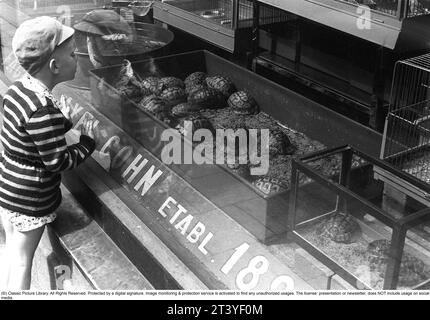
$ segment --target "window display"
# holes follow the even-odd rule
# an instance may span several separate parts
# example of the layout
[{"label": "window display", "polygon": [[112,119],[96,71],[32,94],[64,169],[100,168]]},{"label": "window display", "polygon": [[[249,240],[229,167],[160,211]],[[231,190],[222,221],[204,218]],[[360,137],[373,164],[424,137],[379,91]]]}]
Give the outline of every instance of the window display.
[{"label": "window display", "polygon": [[[92,100],[95,107],[158,158],[170,161],[169,167],[178,173],[211,201],[237,220],[259,239],[264,242],[287,231],[287,217],[288,191],[290,187],[291,161],[294,156],[322,149],[325,143],[332,146],[337,143],[333,138],[318,136],[318,130],[326,129],[310,126],[308,121],[317,121],[306,117],[296,120],[296,127],[287,127],[287,123],[298,116],[296,111],[285,109],[286,95],[290,97],[291,108],[303,109],[308,102],[299,97],[252,73],[208,52],[198,51],[190,53],[175,55],[130,63],[126,61],[120,65],[90,70]],[[179,156],[166,157],[166,138],[161,137],[171,131],[183,133],[184,139],[179,146]],[[323,126],[331,126],[331,130],[341,130],[341,121],[329,121]],[[194,136],[197,129],[207,129],[208,136]],[[267,146],[262,143],[262,130],[267,130]],[[323,163],[324,170],[333,170],[331,162]],[[212,179],[216,182],[218,189],[207,183]],[[226,94],[216,90],[214,86],[221,88]],[[344,133],[334,139],[345,138]],[[263,159],[263,151],[267,152],[267,158]],[[241,145],[241,139],[245,139],[245,145]],[[234,146],[229,149],[230,141]],[[316,109],[312,113],[321,111]]]},{"label": "window display", "polygon": [[[76,30],[78,69],[75,79],[56,88],[53,95],[72,106],[74,127],[67,138],[74,139],[73,130],[77,130],[86,116],[97,120],[97,147],[92,157],[67,183],[78,198],[84,193],[92,216],[126,254],[138,256],[145,244],[135,245],[118,216],[109,213],[119,209],[115,205],[101,209],[100,203],[108,190],[124,203],[122,216],[131,215],[147,227],[211,289],[270,290],[312,289],[295,271],[290,252],[299,247],[322,251],[333,261],[327,264],[345,279],[357,281],[363,288],[404,287],[413,288],[426,286],[428,273],[426,251],[417,247],[426,244],[427,231],[423,212],[418,209],[405,218],[387,218],[374,207],[379,200],[371,196],[381,192],[381,185],[371,173],[371,161],[360,154],[345,160],[340,156],[312,156],[313,166],[298,176],[294,158],[351,143],[375,157],[379,154],[382,136],[302,96],[206,50],[181,53],[170,52],[169,44],[175,40],[175,29],[132,21],[115,9],[119,2],[90,1],[70,2],[72,10],[70,23]],[[236,30],[250,28],[252,1],[155,1],[154,11],[176,20],[178,12],[192,15],[193,23],[204,23],[198,30],[209,29],[217,33],[238,36]],[[2,71],[0,77],[7,85],[23,74],[11,53],[11,36],[19,23],[31,14],[50,14],[60,19],[65,18],[55,10],[43,11],[44,1],[20,1],[13,3],[1,2],[0,18]],[[362,202],[335,193],[329,182],[339,179],[372,203],[364,215],[356,213]],[[408,227],[402,264],[391,263],[392,243],[402,244],[401,237],[386,229],[386,223],[394,231],[399,225]],[[268,11],[261,16],[261,21],[281,19]],[[299,236],[293,244],[288,237],[292,229]],[[85,188],[77,189],[72,179],[83,181]],[[297,196],[297,208],[290,207],[290,201]],[[367,265],[353,259],[366,259]]]}]

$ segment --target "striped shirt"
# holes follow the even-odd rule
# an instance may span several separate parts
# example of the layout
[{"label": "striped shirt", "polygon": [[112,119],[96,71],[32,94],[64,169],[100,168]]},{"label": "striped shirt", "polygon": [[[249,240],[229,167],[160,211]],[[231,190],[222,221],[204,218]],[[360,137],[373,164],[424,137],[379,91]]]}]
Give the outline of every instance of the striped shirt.
[{"label": "striped shirt", "polygon": [[61,193],[60,189],[61,177],[61,172],[74,168],[81,163],[93,152],[95,144],[94,140],[87,136],[81,135],[79,143],[68,146],[65,139],[66,132],[71,129],[72,123],[66,119],[56,104],[55,99],[49,91],[40,81],[27,75],[11,85],[3,98],[3,123],[0,138],[4,148],[0,165],[0,206],[10,210],[30,216],[40,217],[54,212],[61,203]]}]

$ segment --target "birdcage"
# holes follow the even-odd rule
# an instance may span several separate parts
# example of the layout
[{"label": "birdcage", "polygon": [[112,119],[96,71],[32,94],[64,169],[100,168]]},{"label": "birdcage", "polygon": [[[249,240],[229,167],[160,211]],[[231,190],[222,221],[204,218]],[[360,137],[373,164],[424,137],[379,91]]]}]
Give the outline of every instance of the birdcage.
[{"label": "birdcage", "polygon": [[[157,20],[185,31],[231,52],[246,51],[250,45],[250,41],[252,34],[251,29],[253,25],[254,9],[255,9],[253,0],[158,0],[154,2],[154,18]],[[260,11],[259,16],[260,24],[266,24],[286,21],[287,15],[276,8],[264,6]]]},{"label": "birdcage", "polygon": [[424,55],[397,62],[395,66],[391,94],[389,111],[386,119],[381,152],[381,158],[385,160],[398,169],[412,175],[416,183],[412,186],[408,186],[412,193],[419,196],[419,200],[430,200],[430,85],[430,54]]}]

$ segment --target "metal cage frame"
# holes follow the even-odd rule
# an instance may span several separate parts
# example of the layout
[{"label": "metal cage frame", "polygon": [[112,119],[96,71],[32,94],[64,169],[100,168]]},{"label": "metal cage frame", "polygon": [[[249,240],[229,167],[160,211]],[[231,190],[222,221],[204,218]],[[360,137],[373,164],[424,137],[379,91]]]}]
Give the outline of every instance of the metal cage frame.
[{"label": "metal cage frame", "polygon": [[419,180],[422,183],[417,183],[418,189],[413,192],[419,194],[418,198],[423,197],[429,201],[430,183],[430,166],[426,165],[430,162],[430,54],[425,54],[420,56],[396,62],[393,78],[390,100],[389,111],[386,118],[380,155],[380,158],[386,161],[398,169],[403,171],[413,177],[415,181]]},{"label": "metal cage frame", "polygon": [[[309,154],[294,160],[292,166],[291,191],[289,203],[290,237],[317,259],[356,288],[371,289],[370,287],[350,271],[345,268],[305,238],[297,229],[303,226],[311,225],[317,220],[335,212],[340,209],[346,209],[346,200],[352,200],[357,201],[365,208],[367,213],[380,221],[392,230],[389,253],[385,274],[383,288],[385,290],[397,289],[399,278],[401,262],[405,245],[406,234],[408,230],[430,219],[430,208],[424,208],[400,219],[395,218],[368,200],[357,194],[350,189],[353,156],[357,156],[363,159],[369,164],[388,172],[409,183],[413,183],[409,176],[389,165],[385,162],[369,155],[353,147],[346,145]],[[336,206],[335,210],[304,221],[298,221],[297,216],[298,212],[298,194],[300,187],[299,178],[301,172],[337,196]],[[308,163],[340,153],[342,166],[337,181],[332,180],[312,168]],[[430,278],[417,285],[411,289],[420,289],[430,284]]]}]

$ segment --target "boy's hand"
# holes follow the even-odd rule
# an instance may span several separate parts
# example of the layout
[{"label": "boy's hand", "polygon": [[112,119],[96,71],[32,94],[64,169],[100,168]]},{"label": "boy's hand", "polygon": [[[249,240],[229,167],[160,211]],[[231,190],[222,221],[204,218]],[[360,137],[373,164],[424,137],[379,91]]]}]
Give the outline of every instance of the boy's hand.
[{"label": "boy's hand", "polygon": [[93,139],[94,139],[94,127],[95,121],[91,119],[88,118],[90,117],[85,117],[83,121],[83,123],[81,127],[81,133],[82,135],[86,135]]}]

